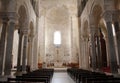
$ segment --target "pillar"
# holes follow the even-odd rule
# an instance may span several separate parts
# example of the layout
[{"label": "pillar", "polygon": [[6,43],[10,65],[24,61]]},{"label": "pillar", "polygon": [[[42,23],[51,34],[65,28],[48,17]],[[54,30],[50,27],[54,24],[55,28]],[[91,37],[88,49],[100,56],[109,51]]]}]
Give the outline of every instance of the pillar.
[{"label": "pillar", "polygon": [[113,16],[114,26],[116,34],[116,40],[117,46],[118,58],[119,62],[118,62],[120,66],[120,31],[119,20],[118,16],[119,18],[119,13],[120,11],[118,10],[116,11],[114,11]]},{"label": "pillar", "polygon": [[3,64],[4,66],[3,62],[5,54],[5,45],[6,35],[6,31],[8,22],[8,18],[3,18],[5,19],[2,19],[3,24],[2,29],[1,35],[0,46],[0,75],[2,75],[3,71]]},{"label": "pillar", "polygon": [[82,47],[83,51],[81,52],[83,52],[82,54],[83,58],[82,56],[83,65],[82,63],[84,70],[86,67],[86,59],[85,55],[86,57],[85,49],[86,51],[85,46],[85,38],[83,36],[83,40]]},{"label": "pillar", "polygon": [[101,52],[101,46],[100,39],[100,35],[98,31],[98,34],[96,36],[97,48],[97,57],[98,67],[100,70],[102,66],[101,57],[102,57]]},{"label": "pillar", "polygon": [[[79,59],[79,68],[82,68],[82,48],[80,48],[80,52]],[[80,35],[80,42],[79,40],[80,44],[80,47],[82,47],[82,39]]]},{"label": "pillar", "polygon": [[88,37],[86,37],[85,42],[85,46],[86,52],[85,50],[86,55],[85,53],[86,59],[86,69],[89,69],[89,52],[88,41]]},{"label": "pillar", "polygon": [[84,64],[83,66],[84,62],[84,50],[83,45],[84,47],[83,43],[84,45],[83,40],[83,36],[81,36],[81,44],[80,42],[81,46],[81,68],[84,68]]},{"label": "pillar", "polygon": [[116,39],[117,43],[118,53],[119,64],[120,66],[120,28],[119,31],[116,32],[116,38],[117,40]]},{"label": "pillar", "polygon": [[30,49],[30,53],[28,63],[30,64],[28,64],[32,70],[33,68],[33,64],[34,66],[33,61],[33,36],[31,36],[29,41]]},{"label": "pillar", "polygon": [[[18,51],[17,64],[17,72],[16,72],[18,76],[21,72],[21,61],[22,57],[21,59],[22,55],[21,57],[22,52],[23,40],[23,35],[21,30],[20,28],[18,32],[19,34],[19,42]],[[21,26],[21,28],[22,28],[22,27]]]},{"label": "pillar", "polygon": [[110,62],[110,66],[112,74],[113,73],[118,73],[117,62],[115,49],[115,45],[114,40],[112,26],[112,12],[110,11],[106,11],[103,16],[104,16],[104,18],[106,22],[107,29],[108,35],[108,42],[109,46],[108,44],[109,48],[108,47],[110,54],[109,52],[110,57],[109,55]]},{"label": "pillar", "polygon": [[91,26],[90,28],[91,36],[91,44],[92,54],[91,59],[92,57],[92,66],[93,70],[96,70],[96,65],[97,67],[96,60],[96,54],[97,56],[96,52],[95,41],[95,37],[96,31],[95,26]]},{"label": "pillar", "polygon": [[22,73],[26,73],[26,61],[27,57],[26,59],[27,55],[27,49],[28,37],[28,30],[26,28],[23,32],[23,50],[22,63]]},{"label": "pillar", "polygon": [[14,32],[15,24],[15,20],[13,18],[9,18],[10,22],[9,20],[9,23],[7,31],[7,41],[6,50],[5,63],[4,74],[6,75],[10,75],[11,74],[12,62],[12,54],[13,40]]}]

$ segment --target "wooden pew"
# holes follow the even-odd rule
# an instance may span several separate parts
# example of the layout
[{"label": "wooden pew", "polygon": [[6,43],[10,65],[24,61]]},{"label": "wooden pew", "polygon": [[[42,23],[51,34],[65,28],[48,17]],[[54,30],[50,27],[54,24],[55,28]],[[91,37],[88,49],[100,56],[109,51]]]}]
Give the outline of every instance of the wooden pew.
[{"label": "wooden pew", "polygon": [[87,78],[86,83],[106,83],[109,82],[107,83],[112,82],[114,83],[115,82],[119,82],[120,83],[120,78],[116,78],[112,77],[114,78]]},{"label": "wooden pew", "polygon": [[48,83],[47,79],[45,78],[46,79],[40,78],[8,78],[8,82],[39,82]]},{"label": "wooden pew", "polygon": [[28,74],[24,74],[21,76],[16,76],[16,78],[8,78],[8,82],[23,82],[21,83],[26,82],[39,82],[50,83],[52,79],[54,71],[53,69],[40,69],[38,70],[37,70],[30,72],[26,73]]},{"label": "wooden pew", "polygon": [[113,83],[111,82],[116,83],[120,83],[120,78],[116,78],[112,75],[107,75],[104,73],[98,72],[94,72],[86,70],[80,69],[76,69],[70,68],[72,69],[68,69],[67,71],[70,76],[73,80],[75,80],[76,83],[82,83],[80,82],[85,83]]}]

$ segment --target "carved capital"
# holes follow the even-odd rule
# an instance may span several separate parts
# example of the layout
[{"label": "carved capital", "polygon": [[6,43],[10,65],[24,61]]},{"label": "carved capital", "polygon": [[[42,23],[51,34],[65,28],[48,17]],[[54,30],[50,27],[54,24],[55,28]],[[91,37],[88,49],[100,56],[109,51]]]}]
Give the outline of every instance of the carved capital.
[{"label": "carved capital", "polygon": [[18,21],[17,22],[18,14],[17,16],[16,12],[0,12],[0,17],[4,22],[7,21],[12,22],[16,24]]},{"label": "carved capital", "polygon": [[118,15],[119,17],[120,11],[120,10],[116,10],[114,11],[113,12],[113,18],[112,16],[113,20],[114,22],[115,20],[115,22],[119,20]]},{"label": "carved capital", "polygon": [[24,27],[25,28],[21,29],[22,34],[24,35],[28,35],[28,28]]},{"label": "carved capital", "polygon": [[91,25],[90,28],[90,32],[96,32],[98,30],[96,26],[95,25]]},{"label": "carved capital", "polygon": [[114,12],[110,11],[105,11],[103,14],[103,18],[104,18],[106,22],[112,22],[112,13]]},{"label": "carved capital", "polygon": [[7,13],[0,12],[0,17],[3,23],[7,23],[9,20],[6,14]]},{"label": "carved capital", "polygon": [[18,15],[14,12],[8,12],[9,23],[10,22],[14,22],[12,23],[18,24],[18,20],[16,19],[18,19]]},{"label": "carved capital", "polygon": [[5,18],[6,17],[2,18],[2,22],[3,24],[7,24],[9,20],[7,17]]}]

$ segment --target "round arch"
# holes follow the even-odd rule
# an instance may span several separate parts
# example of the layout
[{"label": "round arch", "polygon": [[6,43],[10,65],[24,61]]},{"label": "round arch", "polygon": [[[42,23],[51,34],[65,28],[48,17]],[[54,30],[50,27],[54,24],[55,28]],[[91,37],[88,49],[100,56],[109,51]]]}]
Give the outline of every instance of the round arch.
[{"label": "round arch", "polygon": [[96,26],[97,27],[99,23],[101,18],[101,14],[103,13],[102,7],[99,5],[95,5],[91,11],[91,16],[93,16],[95,22],[94,22]]},{"label": "round arch", "polygon": [[106,44],[106,40],[104,38],[106,37],[107,31],[106,27],[105,22],[102,18],[101,15],[102,17],[103,11],[102,7],[98,4],[97,4],[93,6],[93,9],[92,9],[90,14],[93,22],[91,23],[96,26],[93,28],[95,29],[94,36],[94,42],[96,47],[95,48],[95,52],[97,56],[96,59],[96,66],[97,64],[96,68],[100,68],[100,69],[104,67],[107,67],[107,63],[108,65],[107,60],[107,51],[106,47],[107,49]]}]

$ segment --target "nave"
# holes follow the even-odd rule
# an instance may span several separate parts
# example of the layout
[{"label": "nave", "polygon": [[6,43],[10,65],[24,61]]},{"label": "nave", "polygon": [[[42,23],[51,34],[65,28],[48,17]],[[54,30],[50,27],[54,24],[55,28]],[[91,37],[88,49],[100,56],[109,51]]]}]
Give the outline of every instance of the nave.
[{"label": "nave", "polygon": [[[58,73],[53,73],[57,70],[50,70],[47,68],[72,68],[72,72],[68,72],[70,77],[77,83],[79,79],[79,83],[85,74],[85,80],[92,76],[94,72],[109,73],[113,76],[112,80],[116,76],[120,77],[120,0],[0,0],[0,82],[6,78],[7,82],[17,81],[28,82],[42,82],[47,83],[51,81],[54,76],[59,78]],[[108,77],[106,74],[103,76]],[[74,68],[78,68],[75,71]],[[67,78],[66,74],[65,77],[64,78]],[[84,71],[80,69],[86,70]],[[111,80],[105,79],[109,81]],[[92,80],[95,81],[96,79]],[[11,77],[14,76],[14,78]]]},{"label": "nave", "polygon": [[72,78],[66,73],[68,72],[54,72],[53,79],[52,78],[52,83],[76,83],[72,80],[74,79],[70,79]]}]

